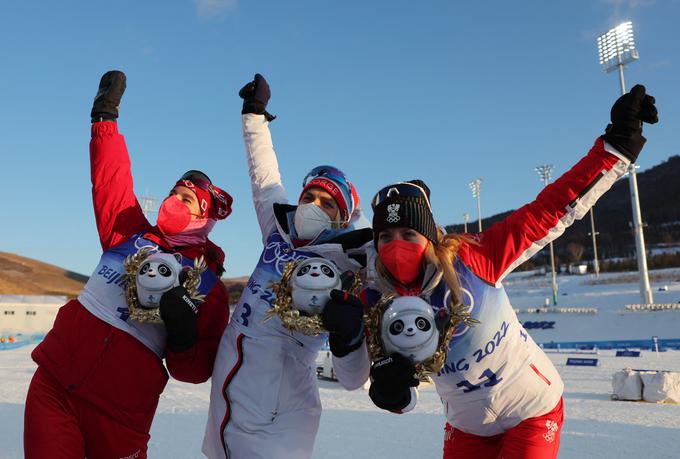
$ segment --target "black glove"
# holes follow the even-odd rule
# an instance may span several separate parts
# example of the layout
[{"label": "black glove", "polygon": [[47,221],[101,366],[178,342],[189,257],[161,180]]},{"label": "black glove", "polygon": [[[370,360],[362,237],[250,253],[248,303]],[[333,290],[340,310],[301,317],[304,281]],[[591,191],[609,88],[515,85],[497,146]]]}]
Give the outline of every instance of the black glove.
[{"label": "black glove", "polygon": [[655,98],[647,94],[644,85],[635,85],[630,92],[621,96],[613,105],[611,111],[611,123],[607,126],[605,134],[601,136],[603,140],[615,147],[618,151],[632,162],[635,162],[646,141],[642,134],[642,122],[653,124],[658,122],[658,114],[655,104]]},{"label": "black glove", "polygon": [[182,352],[188,350],[196,343],[198,335],[197,329],[198,315],[198,307],[191,298],[185,287],[177,286],[164,293],[161,298],[159,307],[161,317],[165,325],[167,332],[167,348],[173,352]]},{"label": "black glove", "polygon": [[322,322],[325,328],[330,332],[329,339],[330,349],[334,356],[339,357],[343,357],[360,347],[363,341],[363,305],[360,299],[342,290],[334,290],[330,291],[330,299],[326,304],[321,314]]},{"label": "black glove", "polygon": [[415,366],[408,358],[394,352],[393,354],[378,361],[373,364],[370,371],[372,382],[369,391],[369,396],[377,407],[391,411],[400,411],[406,407],[411,403],[411,387],[418,387],[419,381],[415,375]]},{"label": "black glove", "polygon": [[268,84],[264,77],[258,73],[254,75],[254,80],[246,84],[239,92],[239,96],[244,99],[242,111],[241,114],[246,114],[250,113],[255,114],[263,114],[268,121],[274,120],[277,116],[272,115],[265,110],[271,96],[271,92]]},{"label": "black glove", "polygon": [[126,77],[124,73],[120,71],[113,70],[105,73],[101,78],[98,91],[95,97],[91,113],[92,122],[105,120],[114,121],[118,118],[118,110],[122,96],[126,88]]}]

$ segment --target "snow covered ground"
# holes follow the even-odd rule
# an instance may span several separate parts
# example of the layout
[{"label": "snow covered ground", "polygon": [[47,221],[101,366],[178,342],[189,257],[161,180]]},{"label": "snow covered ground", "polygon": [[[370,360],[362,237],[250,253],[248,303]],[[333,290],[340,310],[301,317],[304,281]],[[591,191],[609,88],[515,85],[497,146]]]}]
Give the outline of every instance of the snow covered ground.
[{"label": "snow covered ground", "polygon": [[[594,315],[548,313],[534,314],[520,312],[519,318],[537,343],[588,341],[622,341],[645,340],[651,345],[652,336],[657,336],[662,340],[680,340],[680,310],[628,312],[625,305],[641,303],[637,273],[604,273],[597,280],[589,275],[558,276],[558,287],[557,308],[594,308],[598,312]],[[530,276],[523,273],[513,273],[503,282],[514,307],[521,311],[543,307],[547,297],[551,304],[552,293],[550,276]],[[680,302],[680,269],[664,269],[650,272],[650,282],[655,304],[671,304]],[[547,322],[553,322],[548,329],[531,328],[526,322]],[[548,311],[555,308],[548,306]]]},{"label": "snow covered ground", "polygon": [[[565,363],[570,353],[549,353],[565,382],[565,423],[563,428],[560,458],[610,458],[635,457],[680,458],[680,405],[660,405],[643,402],[610,401],[612,373],[622,368],[680,370],[680,351],[655,352],[643,351],[640,358],[614,357],[615,351],[600,351],[598,355],[601,365],[597,367],[567,367]],[[318,381],[324,408],[314,454],[315,459],[410,458],[441,458],[444,419],[439,400],[433,386],[421,387],[419,404],[413,413],[398,415],[382,412],[373,406],[365,390],[346,392],[336,382]],[[209,384],[193,385],[171,381],[162,397],[152,429],[149,458],[201,458],[200,448],[209,397]],[[26,391],[35,366],[30,358],[32,345],[0,352],[0,459],[22,458],[23,405]],[[589,276],[560,278],[560,304],[571,307],[598,307],[602,312],[622,308],[624,304],[638,302],[637,283],[588,285]],[[550,283],[518,275],[509,279],[508,289],[516,308],[539,307],[550,293]],[[657,302],[677,302],[680,295],[680,282],[675,279],[678,271],[670,271],[662,283],[670,286],[669,291],[657,294]],[[671,314],[674,321],[680,316],[680,310],[663,314]],[[671,316],[650,316],[646,314],[639,317],[658,317],[657,322]],[[674,338],[680,338],[680,330],[676,330]]]},{"label": "snow covered ground", "polygon": [[[680,405],[660,405],[641,402],[610,401],[611,377],[614,371],[626,367],[680,371],[680,351],[661,352],[658,357],[652,352],[643,352],[640,358],[616,358],[613,351],[601,351],[597,356],[601,362],[600,367],[566,367],[565,363],[569,354],[549,354],[565,381],[565,420],[560,457],[565,459],[638,457],[677,458],[680,454]],[[377,458],[441,458],[444,419],[440,403],[433,386],[421,388],[418,406],[414,412],[400,416],[382,412],[373,406],[365,390],[346,392],[337,382],[319,381],[324,409],[314,455],[316,459]],[[162,397],[152,429],[149,458],[201,458],[200,448],[209,397],[209,384],[193,385],[171,381]],[[35,368],[29,357],[32,345],[0,354],[0,459],[17,459],[22,457],[23,403],[30,378]]]}]

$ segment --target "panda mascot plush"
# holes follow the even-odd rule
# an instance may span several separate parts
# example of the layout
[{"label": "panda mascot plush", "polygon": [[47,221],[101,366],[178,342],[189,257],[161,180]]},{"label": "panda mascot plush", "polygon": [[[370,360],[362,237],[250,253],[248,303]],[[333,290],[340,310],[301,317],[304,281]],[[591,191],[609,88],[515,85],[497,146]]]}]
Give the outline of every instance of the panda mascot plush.
[{"label": "panda mascot plush", "polygon": [[342,289],[340,272],[332,262],[323,258],[317,257],[302,260],[295,268],[292,273],[289,283],[294,308],[308,315],[317,315],[321,313],[326,303],[330,298],[330,291],[334,289]]},{"label": "panda mascot plush", "polygon": [[180,285],[180,275],[182,271],[181,258],[181,254],[155,253],[150,255],[143,261],[138,269],[135,279],[139,306],[145,309],[155,309],[159,307],[161,297],[163,293],[175,287]]},{"label": "panda mascot plush", "polygon": [[394,353],[398,353],[408,358],[414,363],[420,363],[432,357],[438,348],[439,340],[439,331],[432,306],[419,297],[415,296],[404,296],[393,299],[382,315],[380,335],[384,352],[388,355]]}]

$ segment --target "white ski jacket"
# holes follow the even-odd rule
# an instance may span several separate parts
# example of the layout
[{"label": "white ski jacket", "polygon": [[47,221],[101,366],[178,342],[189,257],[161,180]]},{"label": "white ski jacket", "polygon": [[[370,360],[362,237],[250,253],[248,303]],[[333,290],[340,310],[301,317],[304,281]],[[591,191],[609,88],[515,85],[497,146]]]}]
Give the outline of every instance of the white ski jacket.
[{"label": "white ski jacket", "polygon": [[[459,328],[450,342],[447,362],[434,378],[436,388],[442,400],[447,420],[455,428],[474,435],[491,436],[505,432],[526,419],[542,415],[553,409],[562,397],[563,383],[553,364],[522,326],[501,283],[504,277],[550,242],[560,236],[569,225],[581,218],[627,169],[630,162],[609,145],[598,139],[588,154],[569,171],[544,189],[535,200],[514,212],[482,233],[468,235],[476,243],[464,243],[458,252],[455,268],[461,283],[464,303],[478,324]],[[335,371],[349,385],[358,385],[367,378],[366,345],[345,357],[342,371]],[[436,311],[448,303],[450,292],[440,273],[427,272],[421,295]],[[397,293],[391,285],[380,279],[362,293],[363,300],[371,305],[382,293]],[[369,268],[374,266],[375,253],[369,256]]]},{"label": "white ski jacket", "polygon": [[288,206],[267,121],[263,115],[246,114],[242,116],[244,137],[254,205],[261,230],[264,246],[260,259],[236,306],[229,326],[236,327],[247,336],[273,336],[280,337],[285,346],[298,355],[305,355],[304,361],[314,361],[319,350],[328,338],[326,334],[316,337],[307,336],[297,332],[292,332],[284,328],[277,316],[263,322],[274,298],[270,284],[280,281],[285,266],[288,262],[313,257],[322,257],[334,262],[341,272],[348,270],[357,271],[363,266],[354,256],[360,257],[372,241],[370,229],[357,227],[356,223],[367,222],[359,209],[354,213],[348,230],[330,242],[296,248],[290,238],[287,214],[295,211],[295,206]]}]

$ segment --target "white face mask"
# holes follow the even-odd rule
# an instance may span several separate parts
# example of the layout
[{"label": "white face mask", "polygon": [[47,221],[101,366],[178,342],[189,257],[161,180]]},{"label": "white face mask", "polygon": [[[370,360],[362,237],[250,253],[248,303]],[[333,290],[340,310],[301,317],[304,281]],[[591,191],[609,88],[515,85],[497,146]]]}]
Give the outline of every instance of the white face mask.
[{"label": "white face mask", "polygon": [[299,238],[305,240],[312,240],[321,234],[325,230],[331,228],[331,218],[319,207],[313,203],[306,203],[298,206],[295,213],[294,220],[295,229]]}]

